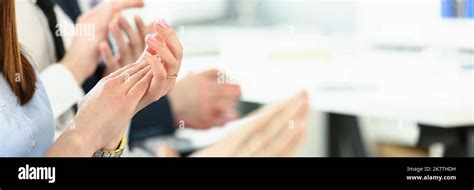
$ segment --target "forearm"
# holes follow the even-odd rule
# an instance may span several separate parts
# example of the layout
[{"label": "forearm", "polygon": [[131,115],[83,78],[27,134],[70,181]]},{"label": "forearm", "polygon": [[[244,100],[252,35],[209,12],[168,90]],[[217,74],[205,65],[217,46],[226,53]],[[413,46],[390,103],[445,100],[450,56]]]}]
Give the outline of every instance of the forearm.
[{"label": "forearm", "polygon": [[86,138],[79,130],[73,129],[67,129],[53,144],[50,149],[46,152],[45,156],[48,157],[91,157],[98,148],[96,144],[94,143],[93,138]]},{"label": "forearm", "polygon": [[76,56],[72,55],[70,55],[71,53],[67,54],[65,56],[59,63],[65,66],[72,74],[74,78],[78,84],[82,84],[86,79],[88,77],[83,74],[86,72],[81,71],[80,67],[81,65],[80,60],[81,59]]}]

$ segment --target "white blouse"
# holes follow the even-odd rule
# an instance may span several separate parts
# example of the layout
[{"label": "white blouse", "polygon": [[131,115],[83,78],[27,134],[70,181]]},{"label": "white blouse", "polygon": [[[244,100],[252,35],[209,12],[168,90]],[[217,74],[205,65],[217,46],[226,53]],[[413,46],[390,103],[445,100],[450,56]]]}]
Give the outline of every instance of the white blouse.
[{"label": "white blouse", "polygon": [[39,77],[37,77],[36,90],[34,96],[28,103],[21,107],[17,98],[6,81],[3,74],[0,72],[0,156],[5,157],[29,157],[27,156],[37,157],[42,156],[49,148],[53,142],[54,134],[54,120],[50,104],[44,88]]}]

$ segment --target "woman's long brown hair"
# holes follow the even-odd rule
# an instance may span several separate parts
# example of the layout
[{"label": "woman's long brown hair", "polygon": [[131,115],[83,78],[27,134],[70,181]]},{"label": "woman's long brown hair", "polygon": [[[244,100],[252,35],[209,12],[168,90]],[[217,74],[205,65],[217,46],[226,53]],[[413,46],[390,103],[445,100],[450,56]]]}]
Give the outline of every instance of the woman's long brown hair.
[{"label": "woman's long brown hair", "polygon": [[0,18],[1,22],[0,37],[0,72],[2,72],[7,82],[18,99],[20,105],[24,105],[31,100],[35,92],[36,76],[33,67],[25,56],[21,52],[21,48],[18,39],[16,24],[16,17],[14,0],[1,0],[0,3],[1,9]]}]

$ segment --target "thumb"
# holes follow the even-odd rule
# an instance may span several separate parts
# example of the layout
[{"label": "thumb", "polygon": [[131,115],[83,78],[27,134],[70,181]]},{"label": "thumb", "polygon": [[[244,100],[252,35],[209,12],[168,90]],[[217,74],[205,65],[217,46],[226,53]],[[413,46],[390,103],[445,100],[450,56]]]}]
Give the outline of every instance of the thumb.
[{"label": "thumb", "polygon": [[159,157],[180,157],[179,153],[174,149],[168,145],[166,144],[162,144],[164,145],[159,145],[156,152],[156,156]]},{"label": "thumb", "polygon": [[220,78],[218,77],[222,75],[225,76],[225,75],[226,74],[221,71],[217,69],[208,69],[210,70],[206,70],[199,73],[207,78],[214,79]]}]

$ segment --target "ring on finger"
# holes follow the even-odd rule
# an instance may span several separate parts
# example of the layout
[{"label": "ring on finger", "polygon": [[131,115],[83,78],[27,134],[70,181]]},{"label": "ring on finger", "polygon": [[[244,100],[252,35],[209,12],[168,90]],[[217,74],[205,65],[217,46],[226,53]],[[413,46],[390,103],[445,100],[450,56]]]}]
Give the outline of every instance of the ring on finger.
[{"label": "ring on finger", "polygon": [[124,75],[124,82],[128,82],[130,78],[130,74],[127,72],[125,72]]},{"label": "ring on finger", "polygon": [[168,75],[167,79],[175,79],[179,76],[177,74],[173,74],[175,75],[169,76]]}]

